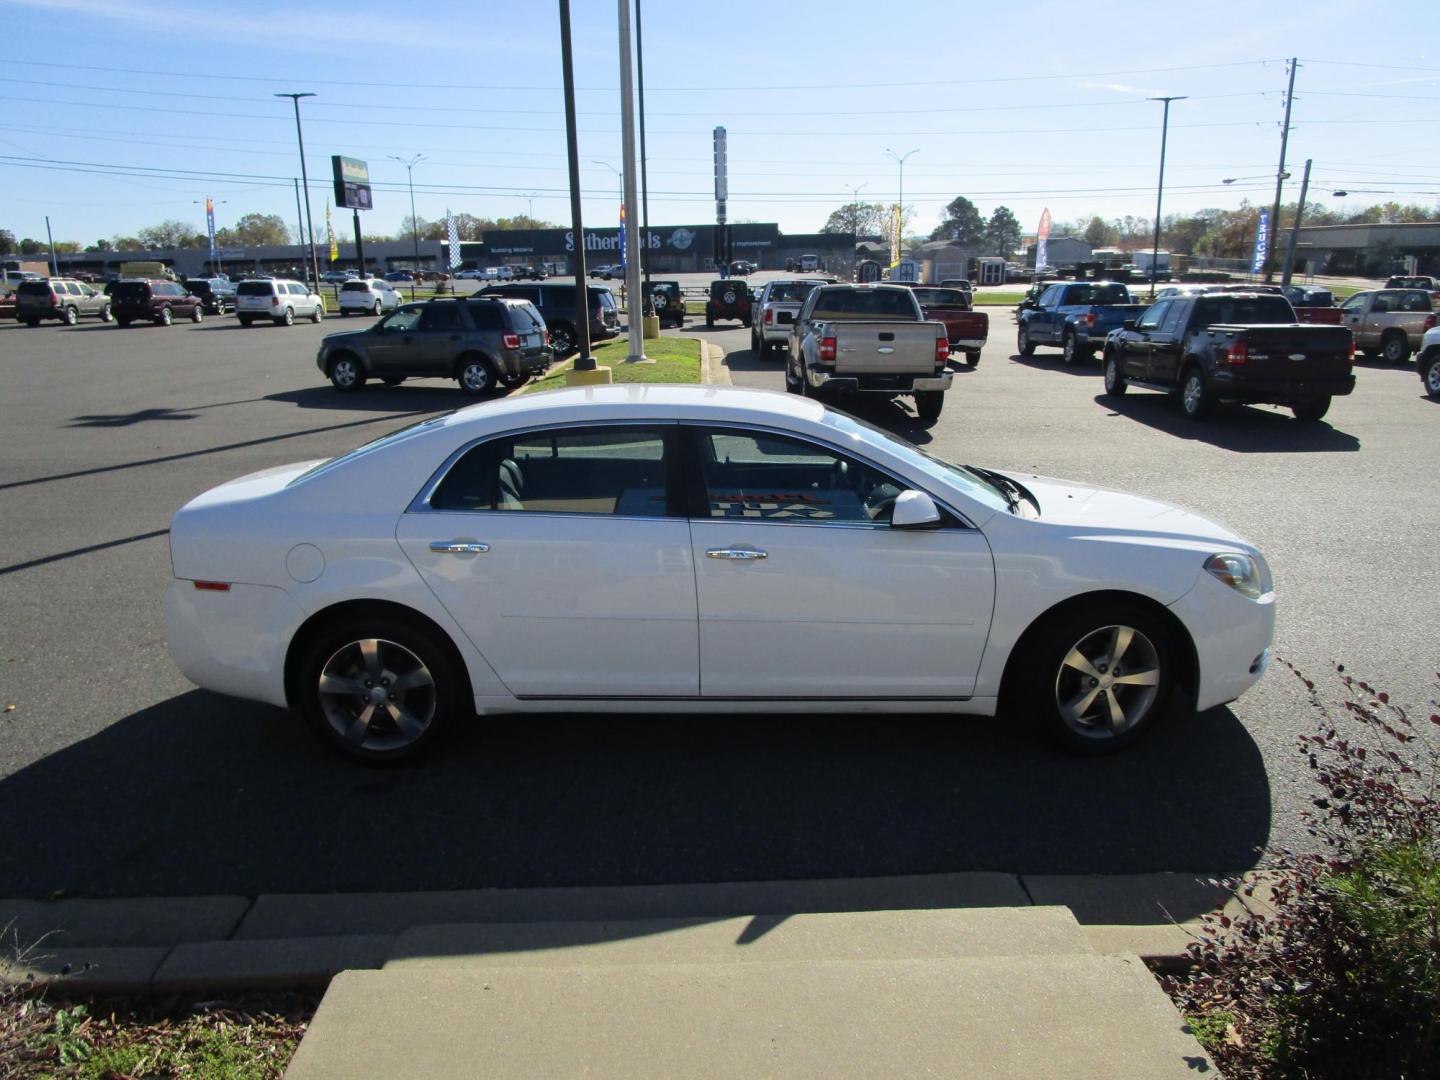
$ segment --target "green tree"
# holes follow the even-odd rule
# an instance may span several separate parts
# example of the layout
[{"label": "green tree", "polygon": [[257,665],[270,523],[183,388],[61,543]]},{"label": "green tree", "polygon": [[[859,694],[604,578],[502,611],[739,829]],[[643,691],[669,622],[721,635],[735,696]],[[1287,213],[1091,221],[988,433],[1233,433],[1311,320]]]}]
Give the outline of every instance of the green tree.
[{"label": "green tree", "polygon": [[137,231],[137,238],[142,246],[148,249],[168,249],[194,247],[203,237],[189,224],[178,220],[170,219]]},{"label": "green tree", "polygon": [[107,252],[115,250],[114,245],[108,240],[101,238],[86,246],[84,250],[87,252]]},{"label": "green tree", "polygon": [[853,233],[857,235],[884,235],[889,227],[889,220],[886,208],[881,204],[868,203],[856,201],[844,205],[832,212],[820,232],[828,234]]},{"label": "green tree", "polygon": [[122,251],[132,251],[140,249],[142,245],[139,239],[133,236],[117,235],[112,240],[112,245],[111,250]]},{"label": "green tree", "polygon": [[985,227],[985,244],[994,255],[1007,258],[1011,256],[1020,245],[1021,235],[1021,228],[1018,220],[1010,209],[1002,205],[995,209]]},{"label": "green tree", "polygon": [[19,253],[25,255],[31,255],[40,253],[45,250],[45,245],[39,241],[28,237],[20,240],[19,245]]},{"label": "green tree", "polygon": [[7,255],[15,253],[18,247],[18,241],[13,232],[7,229],[0,229],[0,255]]},{"label": "green tree", "polygon": [[1116,236],[1115,230],[1101,218],[1097,216],[1091,216],[1083,231],[1083,239],[1093,247],[1107,247],[1114,243]]},{"label": "green tree", "polygon": [[955,198],[945,207],[941,223],[930,235],[930,240],[952,240],[967,245],[981,245],[985,238],[985,223],[974,204],[961,195]]},{"label": "green tree", "polygon": [[[253,212],[240,216],[231,228],[217,230],[217,242],[223,246],[283,246],[291,243],[291,234],[283,218],[278,215]],[[317,242],[323,237],[323,232],[317,234]]]}]

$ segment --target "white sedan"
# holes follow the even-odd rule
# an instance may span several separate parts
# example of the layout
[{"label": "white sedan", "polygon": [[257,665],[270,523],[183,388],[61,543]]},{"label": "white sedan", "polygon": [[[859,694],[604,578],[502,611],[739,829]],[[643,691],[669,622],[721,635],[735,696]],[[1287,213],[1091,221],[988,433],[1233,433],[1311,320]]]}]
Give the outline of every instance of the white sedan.
[{"label": "white sedan", "polygon": [[366,760],[406,757],[474,715],[529,711],[885,712],[1013,713],[1039,722],[1073,750],[1093,754],[1127,745],[1153,723],[1173,696],[1201,710],[1234,700],[1260,678],[1269,660],[1275,608],[1270,572],[1258,550],[1207,518],[1145,498],[1058,481],[951,464],[817,401],[739,388],[636,385],[555,390],[436,416],[329,460],[278,467],[230,482],[199,496],[174,515],[170,535],[173,575],[163,603],[170,655],[198,686],[294,709],[340,751]]}]

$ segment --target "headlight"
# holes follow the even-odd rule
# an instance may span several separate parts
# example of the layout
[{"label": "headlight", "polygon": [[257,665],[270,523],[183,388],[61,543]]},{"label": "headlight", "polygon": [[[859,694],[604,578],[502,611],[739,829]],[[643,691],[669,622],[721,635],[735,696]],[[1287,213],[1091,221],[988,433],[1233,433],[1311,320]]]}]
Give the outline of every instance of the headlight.
[{"label": "headlight", "polygon": [[1225,584],[1251,599],[1258,599],[1262,594],[1262,586],[1259,570],[1254,560],[1245,554],[1235,553],[1218,553],[1210,557],[1205,564],[1205,570]]}]

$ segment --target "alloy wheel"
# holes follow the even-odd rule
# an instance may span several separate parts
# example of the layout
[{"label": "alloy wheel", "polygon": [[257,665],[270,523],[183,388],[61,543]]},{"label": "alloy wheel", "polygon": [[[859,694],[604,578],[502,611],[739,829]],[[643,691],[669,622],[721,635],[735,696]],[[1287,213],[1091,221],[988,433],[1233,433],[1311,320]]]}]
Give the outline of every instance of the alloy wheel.
[{"label": "alloy wheel", "polygon": [[394,751],[421,739],[436,713],[436,689],[434,677],[417,655],[400,644],[381,638],[365,638],[343,645],[324,664],[317,683],[321,710],[334,732],[352,747],[373,751]]},{"label": "alloy wheel", "polygon": [[1159,653],[1150,638],[1135,628],[1120,624],[1097,628],[1075,643],[1063,657],[1055,681],[1055,702],[1064,724],[1076,733],[1093,738],[1109,738],[1128,731],[1145,716],[1157,697],[1161,681]]}]

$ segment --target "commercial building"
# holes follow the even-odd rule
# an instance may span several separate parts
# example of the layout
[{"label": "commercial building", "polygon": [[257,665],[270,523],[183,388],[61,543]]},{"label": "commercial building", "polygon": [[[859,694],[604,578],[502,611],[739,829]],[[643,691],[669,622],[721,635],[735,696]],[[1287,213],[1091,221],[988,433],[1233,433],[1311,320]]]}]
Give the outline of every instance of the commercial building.
[{"label": "commercial building", "polygon": [[[1297,231],[1296,266],[1309,273],[1388,275],[1394,273],[1440,274],[1440,222],[1413,222],[1318,226],[1303,226]],[[1287,235],[1278,239],[1282,246],[1289,240]]]}]

